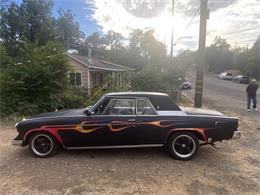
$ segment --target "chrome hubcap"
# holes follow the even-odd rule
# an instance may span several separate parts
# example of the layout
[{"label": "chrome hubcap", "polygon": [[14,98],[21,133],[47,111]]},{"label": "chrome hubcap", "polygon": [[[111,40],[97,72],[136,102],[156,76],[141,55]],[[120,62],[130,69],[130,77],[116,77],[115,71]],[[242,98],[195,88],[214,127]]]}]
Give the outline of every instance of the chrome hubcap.
[{"label": "chrome hubcap", "polygon": [[44,134],[39,134],[35,136],[32,140],[31,146],[34,153],[39,156],[45,156],[49,154],[52,150],[53,148],[53,144],[52,140],[48,135]]},{"label": "chrome hubcap", "polygon": [[187,158],[193,155],[196,149],[196,144],[193,138],[188,135],[178,135],[174,140],[172,146],[174,153],[178,156],[182,158]]}]

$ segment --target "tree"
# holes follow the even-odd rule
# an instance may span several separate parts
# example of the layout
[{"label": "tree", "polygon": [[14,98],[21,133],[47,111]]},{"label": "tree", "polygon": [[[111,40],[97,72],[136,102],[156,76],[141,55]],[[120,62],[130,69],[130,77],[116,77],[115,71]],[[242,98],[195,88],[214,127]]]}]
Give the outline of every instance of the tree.
[{"label": "tree", "polygon": [[110,50],[117,49],[122,49],[123,47],[123,43],[124,37],[119,33],[115,32],[111,30],[109,31],[108,32],[105,37],[106,43]]},{"label": "tree", "polygon": [[8,57],[7,52],[5,47],[1,42],[0,44],[0,54],[1,58],[0,65],[0,71],[5,68],[6,68],[6,65],[7,67],[9,61],[11,60],[9,56]]},{"label": "tree", "polygon": [[206,64],[208,67],[209,71],[216,73],[219,73],[228,69],[232,68],[233,64],[233,54],[230,50],[230,46],[226,41],[226,40],[219,37],[216,37],[210,47],[206,48]]},{"label": "tree", "polygon": [[36,43],[34,42],[39,42],[40,45],[43,45],[49,41],[54,39],[55,34],[53,30],[54,28],[54,19],[51,15],[51,11],[53,4],[51,0],[23,0],[22,4],[20,6],[20,13],[21,23],[22,29],[21,29],[23,37],[31,42]]},{"label": "tree", "polygon": [[158,65],[163,65],[165,62],[162,60],[166,58],[166,53],[167,55],[166,49],[163,43],[159,42],[154,36],[154,30],[149,30],[144,32],[141,30],[137,29],[130,33],[130,39],[129,37],[130,42],[129,47],[130,52],[132,52],[137,55],[144,57],[146,65],[147,64]]},{"label": "tree", "polygon": [[22,43],[29,41],[29,42],[36,43],[40,46],[45,45],[49,41],[57,41],[63,44],[65,48],[74,47],[78,44],[80,38],[84,37],[84,33],[80,32],[79,27],[77,23],[73,21],[73,16],[70,11],[66,11],[60,10],[58,19],[53,18],[51,12],[53,4],[52,0],[23,0],[20,6],[13,2],[4,6],[0,10],[0,37],[7,51],[9,56],[16,56],[18,50]]},{"label": "tree", "polygon": [[18,6],[13,2],[9,4],[1,7],[0,12],[0,37],[6,50],[10,56],[15,56],[19,46],[20,38],[22,35],[22,30],[21,32],[22,26],[20,16],[20,10]]},{"label": "tree", "polygon": [[216,36],[214,40],[213,41],[212,47],[213,46],[219,49],[219,50],[226,51],[230,49],[230,44],[228,44],[226,40],[221,38],[220,36]]},{"label": "tree", "polygon": [[1,78],[0,83],[1,115],[7,115],[17,113],[24,115],[41,112],[52,111],[62,105],[61,99],[68,86],[68,80],[66,74],[69,69],[66,58],[62,53],[62,46],[56,43],[50,42],[45,45],[46,46],[39,47],[34,43],[27,43],[19,50],[17,58],[9,63],[7,67],[1,70],[0,76]]},{"label": "tree", "polygon": [[57,41],[61,42],[67,49],[72,47],[73,48],[76,46],[79,40],[79,39],[85,37],[83,36],[85,35],[80,32],[78,23],[77,23],[73,21],[73,16],[71,12],[72,11],[69,11],[59,10],[59,16],[56,23],[57,35]]},{"label": "tree", "polygon": [[252,77],[259,79],[260,77],[260,35],[259,35],[256,41],[253,46],[249,52],[249,58],[248,63],[246,67],[247,71],[251,76]]},{"label": "tree", "polygon": [[232,68],[236,70],[240,70],[242,74],[247,72],[246,68],[247,70],[247,66],[249,59],[249,51],[247,47],[245,47],[235,46],[231,51],[233,55],[233,64]]},{"label": "tree", "polygon": [[86,41],[87,45],[89,43],[91,43],[94,49],[100,48],[104,48],[106,43],[105,37],[101,37],[100,33],[96,32],[94,32],[94,33],[87,37]]},{"label": "tree", "polygon": [[181,51],[174,59],[175,64],[182,66],[186,69],[190,67],[195,64],[196,64],[196,52],[195,52],[188,50],[183,50],[185,51]]},{"label": "tree", "polygon": [[132,80],[132,84],[133,90],[142,91],[154,91],[165,92],[169,94],[173,97],[175,97],[177,89],[180,85],[180,83],[179,78],[183,78],[183,71],[181,71],[181,66],[172,66],[168,67],[167,71],[162,71],[160,66],[156,66],[146,65],[135,75],[133,76]]}]

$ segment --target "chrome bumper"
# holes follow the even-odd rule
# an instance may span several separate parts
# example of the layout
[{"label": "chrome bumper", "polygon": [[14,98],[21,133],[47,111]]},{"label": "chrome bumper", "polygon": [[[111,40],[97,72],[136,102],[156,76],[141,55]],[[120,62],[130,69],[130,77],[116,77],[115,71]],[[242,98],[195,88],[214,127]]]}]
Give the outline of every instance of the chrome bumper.
[{"label": "chrome bumper", "polygon": [[17,146],[21,146],[23,142],[23,140],[17,140],[13,139],[12,141],[12,145]]},{"label": "chrome bumper", "polygon": [[241,134],[239,130],[238,130],[234,132],[232,139],[239,139],[241,136]]}]

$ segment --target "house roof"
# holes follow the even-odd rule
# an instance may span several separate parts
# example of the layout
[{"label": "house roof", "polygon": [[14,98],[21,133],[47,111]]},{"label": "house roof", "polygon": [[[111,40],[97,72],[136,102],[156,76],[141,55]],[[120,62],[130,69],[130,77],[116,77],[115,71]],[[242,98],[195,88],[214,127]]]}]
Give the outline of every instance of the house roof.
[{"label": "house roof", "polygon": [[90,69],[97,70],[101,70],[114,71],[118,72],[123,71],[131,71],[135,70],[135,69],[121,65],[113,63],[108,61],[100,60],[94,58],[90,58],[78,55],[72,54],[70,54],[66,53],[67,56],[84,65]]}]

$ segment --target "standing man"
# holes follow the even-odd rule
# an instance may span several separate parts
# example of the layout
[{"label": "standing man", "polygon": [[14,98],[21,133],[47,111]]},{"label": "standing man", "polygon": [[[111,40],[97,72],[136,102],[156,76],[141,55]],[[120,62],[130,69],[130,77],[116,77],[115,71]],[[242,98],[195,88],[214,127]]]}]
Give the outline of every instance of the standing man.
[{"label": "standing man", "polygon": [[258,88],[258,85],[256,79],[252,79],[250,83],[248,85],[246,89],[247,93],[247,111],[250,112],[251,99],[253,102],[253,108],[256,112],[258,110],[257,107],[257,103],[256,92]]}]

